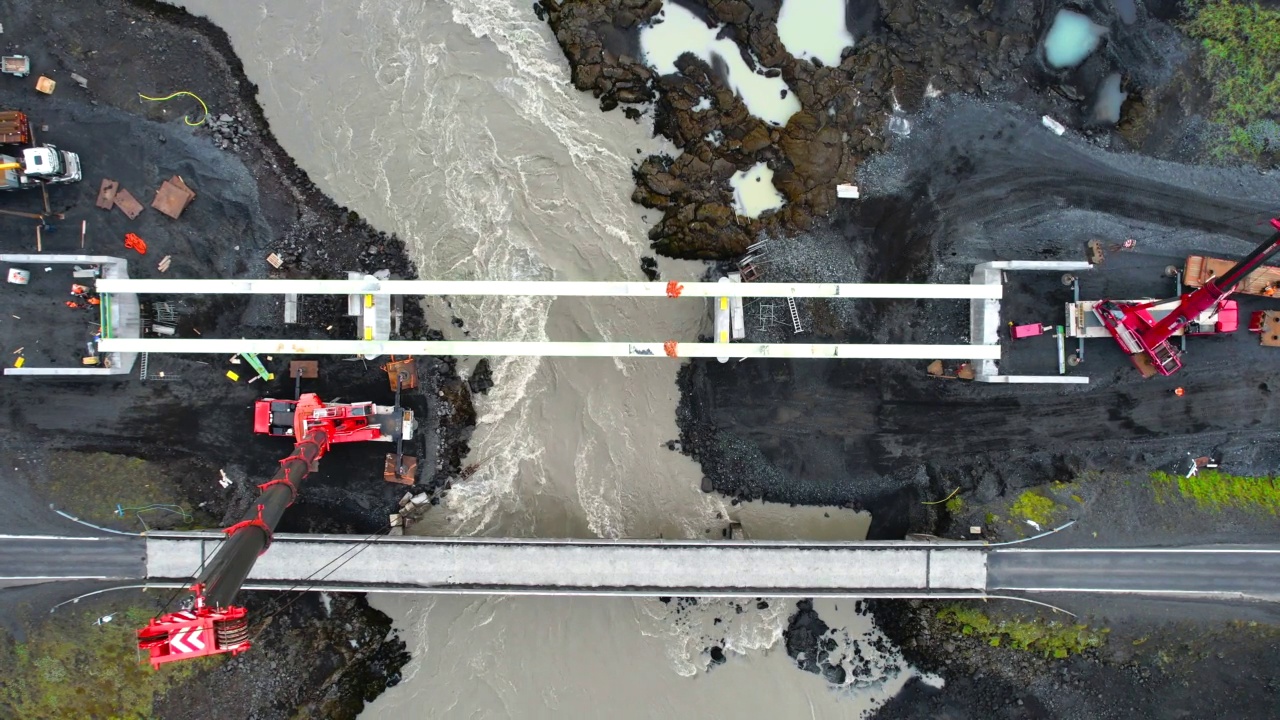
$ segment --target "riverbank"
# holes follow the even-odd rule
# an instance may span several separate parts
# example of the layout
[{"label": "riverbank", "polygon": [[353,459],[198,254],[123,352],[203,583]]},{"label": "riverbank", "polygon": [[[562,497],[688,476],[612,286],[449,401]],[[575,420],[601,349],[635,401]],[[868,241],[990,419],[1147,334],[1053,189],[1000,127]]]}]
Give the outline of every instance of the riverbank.
[{"label": "riverbank", "polygon": [[[88,224],[83,252],[129,256],[131,277],[344,277],[347,270],[417,277],[403,243],[327,198],[277,143],[225,33],[207,21],[149,0],[90,1],[12,7],[3,19],[6,50],[30,55],[34,71],[58,81],[52,97],[34,92],[33,79],[0,78],[0,106],[29,113],[40,139],[81,155],[84,181],[50,189],[50,204],[67,218],[43,238],[44,252],[78,252],[81,219]],[[47,382],[9,378],[2,402],[10,422],[0,429],[0,443],[15,472],[5,475],[7,527],[23,532],[76,532],[46,505],[71,505],[120,529],[139,530],[146,526],[221,526],[239,517],[289,446],[253,434],[247,407],[261,395],[292,396],[282,357],[264,359],[280,380],[256,387],[228,380],[226,358],[165,356],[151,358],[148,380]],[[388,619],[357,596],[327,598],[246,593],[243,602],[260,621],[254,651],[198,672],[155,698],[154,712],[170,717],[313,715],[351,718],[384,687],[395,682],[407,656]],[[327,456],[279,527],[279,531],[373,533],[383,529],[404,487],[381,480],[383,448],[344,448]],[[419,431],[406,447],[421,459],[418,491],[436,491],[460,472],[474,418],[470,391],[450,359],[421,358],[419,390],[403,400],[419,417]],[[297,325],[284,326],[278,299],[217,298],[178,301],[178,333],[322,338],[351,336],[352,324],[340,303],[303,299]],[[134,220],[93,207],[101,178],[113,177],[146,205],[156,184],[173,174],[181,175],[197,198],[176,222],[147,208]],[[321,358],[319,380],[303,385],[324,397],[392,402],[386,377],[376,367]],[[65,595],[90,589],[45,585],[5,590],[12,600],[4,620],[14,642],[37,636],[42,612]],[[419,305],[404,308],[401,336],[433,339]],[[16,192],[0,200],[0,209],[37,211],[40,197]],[[35,240],[32,222],[5,217],[16,247]],[[196,93],[208,105],[209,117],[189,95],[162,102],[143,101],[138,94],[161,98],[181,89]],[[123,247],[124,233],[135,232],[149,243],[145,257]],[[154,501],[175,505],[180,513],[136,509]],[[272,251],[284,261],[277,271],[265,262]],[[172,262],[163,276],[156,263],[167,255]],[[113,607],[110,593],[97,601],[104,611]],[[76,472],[95,475],[85,483],[75,483]],[[143,606],[156,601],[141,598],[120,603]],[[78,87],[72,72],[88,80]]]},{"label": "riverbank", "polygon": [[[734,260],[748,243],[764,238],[763,279],[778,282],[966,282],[974,264],[990,260],[1085,260],[1085,241],[1138,242],[1084,277],[1084,297],[1147,297],[1169,292],[1161,271],[1192,253],[1240,257],[1264,239],[1280,184],[1254,167],[1224,166],[1218,92],[1180,2],[984,3],[974,6],[888,0],[844,17],[856,42],[835,61],[799,58],[781,39],[780,3],[682,2],[698,23],[657,2],[543,2],[579,89],[595,93],[605,111],[618,104],[654,114],[655,130],[676,143],[679,155],[649,157],[637,168],[634,201],[665,213],[650,237],[660,254]],[[1168,380],[1142,381],[1114,347],[1098,340],[1079,370],[1091,384],[1058,388],[975,385],[926,375],[923,362],[691,362],[681,369],[680,445],[703,467],[705,490],[743,499],[870,510],[872,538],[895,539],[913,532],[1011,541],[1074,518],[1077,526],[1050,541],[1084,546],[1264,542],[1277,539],[1269,512],[1206,509],[1160,492],[1156,473],[1179,473],[1189,455],[1217,457],[1234,475],[1267,477],[1277,461],[1270,422],[1275,359],[1250,336],[1191,340],[1177,396]],[[876,602],[871,614],[912,665],[942,677],[945,689],[915,682],[878,716],[1161,717],[1174,707],[1262,714],[1269,680],[1253,683],[1213,669],[1213,657],[1234,668],[1260,662],[1260,677],[1274,678],[1277,667],[1261,658],[1275,620],[1263,610],[1068,598],[1064,601],[1101,640],[1064,660],[1007,648],[1016,635],[988,636],[940,618],[937,603]],[[819,342],[968,342],[969,314],[965,303],[800,301],[804,339]],[[1011,277],[1003,310],[1019,322],[1057,323],[1070,294],[1055,276]],[[802,669],[826,675],[826,623],[800,604],[787,631],[788,651]],[[744,217],[730,178],[765,163],[782,206],[758,217]],[[1061,10],[1072,12],[1095,46],[1059,68],[1043,47]],[[645,33],[674,21],[684,28],[688,51],[661,75],[645,56]],[[749,337],[785,342],[794,329],[766,302],[747,307]],[[997,607],[986,624],[959,611],[951,614],[987,627],[1022,614],[1019,639],[1038,621],[1030,609]],[[1013,352],[1005,372],[1052,373]],[[743,71],[760,83],[786,83],[780,101],[753,90]],[[858,185],[860,200],[836,201],[837,183]],[[799,101],[791,116],[769,123],[791,93]],[[1264,308],[1264,300],[1242,298],[1242,313]],[[1043,115],[1066,126],[1061,137],[1044,126]],[[694,37],[702,24],[716,37],[704,44]],[[1264,168],[1275,163],[1265,152],[1250,157]],[[1192,676],[1201,696],[1180,689]]]}]

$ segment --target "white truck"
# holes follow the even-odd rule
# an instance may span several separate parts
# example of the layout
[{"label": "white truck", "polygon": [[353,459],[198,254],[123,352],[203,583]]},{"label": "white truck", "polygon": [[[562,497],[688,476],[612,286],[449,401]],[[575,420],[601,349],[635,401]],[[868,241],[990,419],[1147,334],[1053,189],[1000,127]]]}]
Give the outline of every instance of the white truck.
[{"label": "white truck", "polygon": [[76,153],[60,150],[52,145],[46,145],[24,148],[21,160],[7,155],[0,155],[0,190],[20,190],[38,187],[41,183],[56,184],[76,182],[82,180],[82,170],[80,160]]}]

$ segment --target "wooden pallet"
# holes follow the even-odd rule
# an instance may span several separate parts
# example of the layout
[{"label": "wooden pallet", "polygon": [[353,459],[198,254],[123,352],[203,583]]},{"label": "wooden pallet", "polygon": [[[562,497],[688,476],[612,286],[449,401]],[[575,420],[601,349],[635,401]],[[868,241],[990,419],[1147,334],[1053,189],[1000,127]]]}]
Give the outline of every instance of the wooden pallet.
[{"label": "wooden pallet", "polygon": [[[1187,257],[1183,281],[1189,287],[1199,288],[1211,277],[1223,277],[1238,261],[1193,255]],[[1234,292],[1262,296],[1269,296],[1263,291],[1269,286],[1275,283],[1280,283],[1280,267],[1262,266],[1250,273],[1235,287]]]}]

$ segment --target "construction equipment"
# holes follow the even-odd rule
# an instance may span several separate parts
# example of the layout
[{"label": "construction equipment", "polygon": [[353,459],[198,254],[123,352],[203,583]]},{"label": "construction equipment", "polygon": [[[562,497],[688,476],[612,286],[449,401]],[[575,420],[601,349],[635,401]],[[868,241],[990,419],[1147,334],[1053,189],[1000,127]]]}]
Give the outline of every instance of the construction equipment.
[{"label": "construction equipment", "polygon": [[28,56],[18,55],[0,56],[0,72],[18,77],[25,77],[30,74],[30,60]]},{"label": "construction equipment", "polygon": [[265,381],[269,381],[274,380],[274,374],[268,372],[256,353],[240,353],[240,355],[255,372],[259,378]]},{"label": "construction equipment", "polygon": [[24,148],[21,160],[7,155],[0,155],[0,190],[20,190],[41,187],[45,184],[58,184],[76,182],[83,178],[79,156],[75,153],[60,150],[52,145],[46,145]]},{"label": "construction equipment", "polygon": [[339,443],[373,441],[392,442],[403,433],[412,435],[414,427],[413,411],[405,411],[398,407],[388,407],[368,402],[346,403],[324,403],[314,408],[304,403],[313,394],[303,394],[299,400],[264,398],[255,402],[254,429],[255,434],[289,437],[295,436],[299,413],[307,413],[307,419],[327,423],[332,429],[328,442]]},{"label": "construction equipment", "polygon": [[[290,419],[289,432],[269,433],[300,438],[271,480],[259,486],[259,500],[238,522],[224,530],[227,537],[190,587],[191,595],[185,608],[151,619],[147,626],[137,631],[138,649],[147,651],[153,668],[169,662],[225,653],[238,654],[250,648],[247,609],[232,603],[260,554],[268,550],[277,522],[294,500],[309,472],[334,443],[383,438],[372,422],[377,416],[370,413],[372,403],[327,404],[310,392],[293,401],[263,400],[259,406],[269,423]],[[259,432],[260,412],[255,412],[255,432]],[[412,413],[406,413],[404,425],[412,426]]]},{"label": "construction equipment", "polygon": [[[1169,339],[1182,333],[1203,334],[1234,331],[1238,326],[1238,309],[1235,303],[1226,299],[1236,286],[1280,248],[1280,219],[1272,219],[1271,224],[1277,231],[1243,259],[1220,275],[1206,278],[1200,288],[1177,299],[1162,301],[1125,301],[1101,300],[1090,304],[1092,312],[1131,359],[1144,377],[1172,375],[1182,367],[1180,352],[1169,343]],[[1159,314],[1157,308],[1172,305],[1167,313]],[[1071,307],[1077,303],[1068,306],[1069,326]]]},{"label": "construction equipment", "polygon": [[398,360],[393,355],[390,361],[380,367],[387,374],[390,385],[390,389],[394,392],[398,392],[402,387],[406,389],[415,389],[418,385],[418,380],[415,357],[408,357]]},{"label": "construction equipment", "polygon": [[32,140],[29,120],[25,113],[18,111],[0,111],[0,144],[9,145],[28,145]]}]

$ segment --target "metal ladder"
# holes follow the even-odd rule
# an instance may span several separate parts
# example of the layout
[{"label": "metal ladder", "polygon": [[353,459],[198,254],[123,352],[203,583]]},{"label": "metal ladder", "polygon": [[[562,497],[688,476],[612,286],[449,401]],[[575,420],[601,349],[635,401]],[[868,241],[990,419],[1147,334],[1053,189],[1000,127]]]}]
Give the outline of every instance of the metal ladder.
[{"label": "metal ladder", "polygon": [[177,318],[177,314],[174,307],[171,303],[162,301],[153,303],[152,307],[156,322],[172,326],[176,326]]},{"label": "metal ladder", "polygon": [[149,354],[144,352],[140,354],[139,365],[139,379],[144,381],[148,379],[149,365]]},{"label": "metal ladder", "polygon": [[797,304],[794,297],[787,297],[787,302],[794,328],[795,335],[803,332],[803,328],[799,314]]}]

